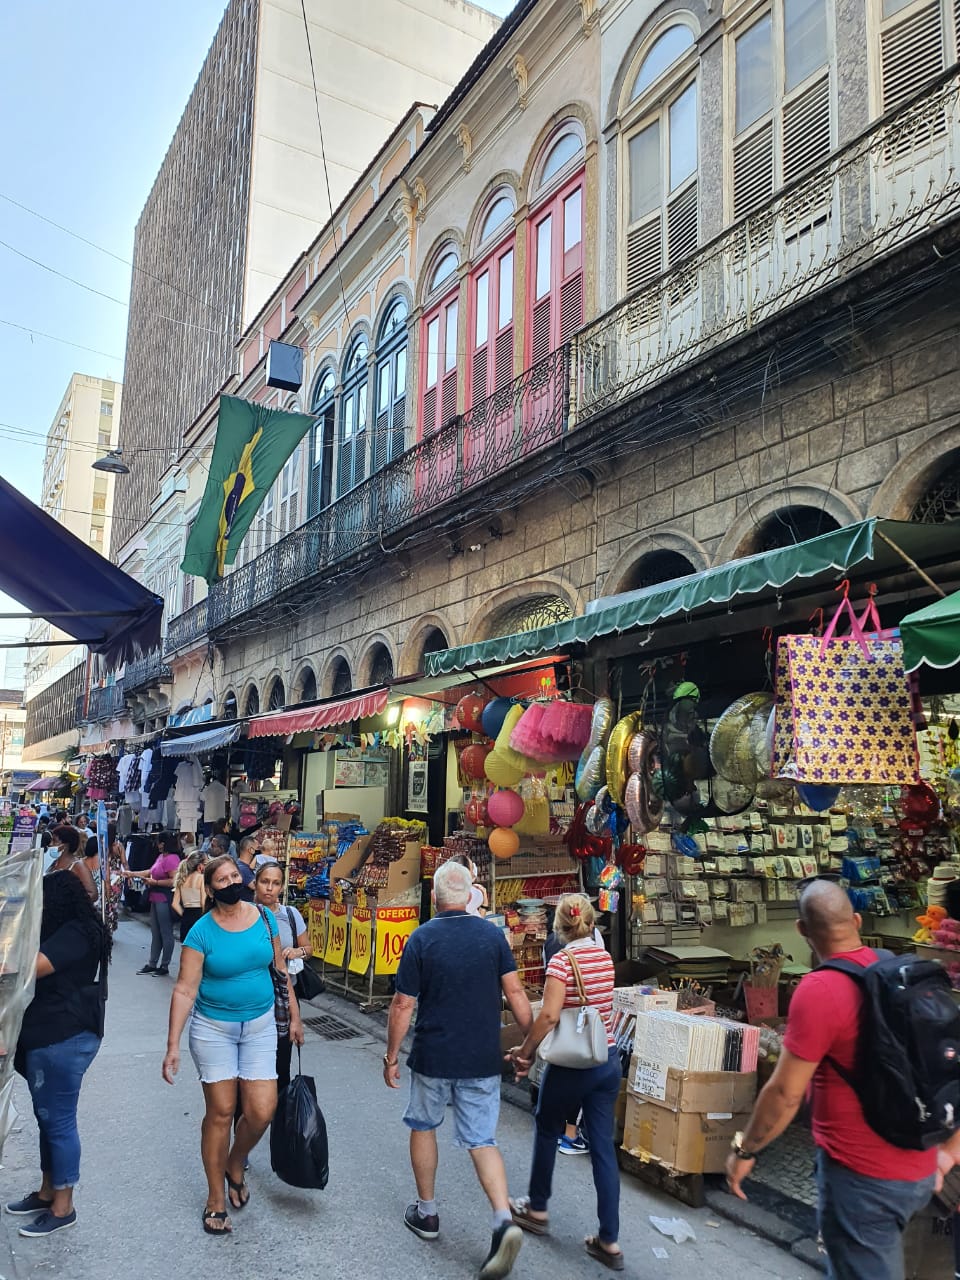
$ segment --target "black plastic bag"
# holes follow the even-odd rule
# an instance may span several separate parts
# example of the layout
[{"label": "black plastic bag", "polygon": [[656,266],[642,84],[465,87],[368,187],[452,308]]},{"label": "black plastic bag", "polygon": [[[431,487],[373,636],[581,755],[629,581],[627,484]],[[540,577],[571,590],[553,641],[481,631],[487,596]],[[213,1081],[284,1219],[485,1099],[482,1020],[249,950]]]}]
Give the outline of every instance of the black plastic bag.
[{"label": "black plastic bag", "polygon": [[298,1074],[280,1094],[270,1133],[271,1168],[281,1181],[298,1188],[323,1189],[327,1184],[329,1174],[327,1133],[324,1118],[317,1102],[314,1078]]}]

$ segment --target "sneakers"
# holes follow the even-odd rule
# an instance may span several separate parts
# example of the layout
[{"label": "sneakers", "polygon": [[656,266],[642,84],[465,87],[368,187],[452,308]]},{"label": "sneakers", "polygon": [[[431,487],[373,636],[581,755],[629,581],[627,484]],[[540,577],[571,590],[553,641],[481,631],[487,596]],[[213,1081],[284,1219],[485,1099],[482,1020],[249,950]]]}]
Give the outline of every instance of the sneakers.
[{"label": "sneakers", "polygon": [[7,1213],[13,1215],[37,1215],[50,1208],[53,1200],[44,1200],[36,1193],[31,1193],[20,1201],[6,1203],[5,1208]]},{"label": "sneakers", "polygon": [[503,1224],[493,1232],[490,1251],[479,1272],[479,1280],[501,1280],[509,1274],[519,1252],[522,1242],[522,1231],[514,1222],[508,1222]]},{"label": "sneakers", "polygon": [[589,1144],[579,1133],[575,1139],[571,1139],[564,1135],[558,1140],[558,1153],[568,1155],[582,1155],[589,1154],[590,1150]]},{"label": "sneakers", "polygon": [[169,967],[165,965],[161,965],[153,970],[153,976],[167,976],[169,973]]},{"label": "sneakers", "polygon": [[19,1232],[20,1236],[31,1238],[47,1236],[59,1230],[75,1225],[77,1218],[76,1210],[63,1217],[57,1217],[49,1209],[42,1213],[31,1223],[20,1228]]},{"label": "sneakers", "polygon": [[157,972],[157,966],[149,963],[137,971],[137,975],[153,974]]},{"label": "sneakers", "polygon": [[425,1240],[435,1240],[439,1234],[439,1215],[431,1215],[425,1216],[420,1214],[418,1202],[415,1202],[407,1207],[404,1214],[404,1224],[418,1237]]}]

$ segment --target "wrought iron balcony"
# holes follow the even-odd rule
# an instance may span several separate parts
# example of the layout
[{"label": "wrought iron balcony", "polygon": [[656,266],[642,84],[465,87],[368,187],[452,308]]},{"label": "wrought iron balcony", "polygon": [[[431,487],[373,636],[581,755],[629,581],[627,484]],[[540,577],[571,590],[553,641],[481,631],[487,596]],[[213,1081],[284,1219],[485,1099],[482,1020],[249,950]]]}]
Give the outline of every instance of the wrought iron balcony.
[{"label": "wrought iron balcony", "polygon": [[111,685],[91,688],[88,693],[86,713],[83,719],[89,722],[110,719],[120,714],[124,707],[124,681],[120,680]]},{"label": "wrought iron balcony", "polygon": [[123,682],[126,695],[138,690],[170,681],[173,676],[170,667],[164,663],[161,650],[156,649],[133,662],[125,664]]},{"label": "wrought iron balcony", "polygon": [[378,549],[400,531],[454,508],[468,495],[560,439],[567,424],[569,349],[564,346],[461,416],[456,417],[334,502],[252,561],[213,584],[207,599],[170,621],[165,648],[167,654],[290,591],[355,556]]},{"label": "wrought iron balcony", "polygon": [[806,175],[787,186],[682,263],[634,292],[573,339],[574,426],[625,402],[729,340],[739,337],[801,300],[856,273],[893,249],[900,249],[960,212],[960,72],[954,68]]}]

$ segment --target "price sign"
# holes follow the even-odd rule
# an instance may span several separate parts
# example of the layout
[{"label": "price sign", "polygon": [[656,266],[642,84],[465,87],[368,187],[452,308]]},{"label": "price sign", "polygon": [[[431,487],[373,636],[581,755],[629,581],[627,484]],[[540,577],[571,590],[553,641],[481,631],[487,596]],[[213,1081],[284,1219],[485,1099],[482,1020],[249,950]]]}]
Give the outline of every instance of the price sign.
[{"label": "price sign", "polygon": [[396,973],[407,941],[418,925],[418,909],[413,907],[378,908],[377,915],[375,974],[382,975]]},{"label": "price sign", "polygon": [[327,927],[326,945],[324,955],[325,962],[337,967],[342,967],[346,950],[347,934],[347,907],[341,903],[331,903]]},{"label": "price sign", "polygon": [[309,915],[309,938],[313,956],[323,959],[326,947],[327,920],[325,904],[310,906]]},{"label": "price sign", "polygon": [[368,971],[371,957],[372,913],[369,908],[358,906],[354,906],[350,930],[350,952],[349,971],[361,975]]}]

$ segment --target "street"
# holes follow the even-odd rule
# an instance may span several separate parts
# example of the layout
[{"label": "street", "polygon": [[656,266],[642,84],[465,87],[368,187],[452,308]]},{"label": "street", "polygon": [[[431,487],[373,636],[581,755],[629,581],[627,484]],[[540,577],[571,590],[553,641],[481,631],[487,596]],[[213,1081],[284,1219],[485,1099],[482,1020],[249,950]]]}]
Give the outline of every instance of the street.
[{"label": "street", "polygon": [[[476,1275],[489,1243],[489,1215],[466,1155],[452,1148],[442,1129],[438,1193],[442,1237],[435,1243],[422,1243],[402,1227],[402,1212],[414,1194],[401,1115],[406,1093],[388,1094],[381,1080],[379,1031],[332,1043],[308,1028],[303,1070],[315,1076],[329,1131],[332,1176],[325,1192],[303,1192],[281,1185],[271,1172],[266,1141],[253,1154],[250,1207],[233,1217],[234,1235],[225,1241],[203,1235],[200,1218],[205,1192],[198,1147],[202,1101],[184,1039],[184,1064],[174,1089],[160,1081],[170,980],[134,974],[145,959],[150,935],[141,922],[126,921],[116,934],[105,1042],[85,1081],[79,1108],[84,1161],[77,1195],[78,1225],[48,1240],[25,1240],[16,1234],[21,1220],[3,1214],[5,1233],[0,1272],[6,1280],[120,1278],[148,1280],[200,1273],[204,1280],[292,1280],[322,1274],[330,1280],[385,1277],[395,1280],[463,1280]],[[700,1274],[744,1280],[798,1280],[818,1274],[751,1233],[705,1210],[690,1210],[623,1177],[622,1240],[628,1275],[681,1280]],[[556,1280],[600,1276],[604,1270],[582,1253],[582,1239],[595,1228],[589,1160],[559,1158],[551,1209],[552,1237],[544,1240],[526,1238],[513,1275],[528,1279],[550,1275]],[[36,1130],[26,1089],[18,1079],[16,1102],[20,1116],[4,1150],[0,1190],[5,1201],[37,1188]],[[503,1105],[499,1134],[514,1192],[522,1194],[531,1146],[531,1118],[517,1107]],[[650,1226],[649,1215],[685,1217],[697,1234],[696,1242],[677,1245]],[[361,1016],[334,997],[322,996],[306,1014],[341,1014],[355,1025]]]}]

